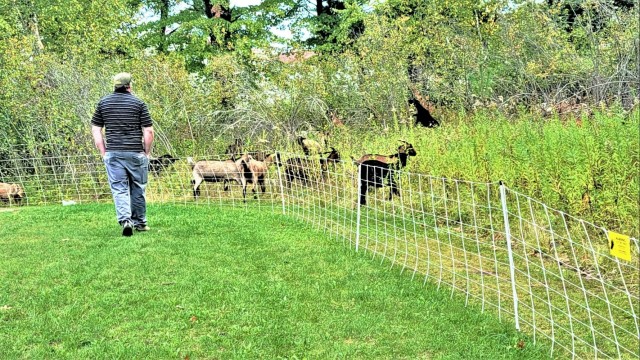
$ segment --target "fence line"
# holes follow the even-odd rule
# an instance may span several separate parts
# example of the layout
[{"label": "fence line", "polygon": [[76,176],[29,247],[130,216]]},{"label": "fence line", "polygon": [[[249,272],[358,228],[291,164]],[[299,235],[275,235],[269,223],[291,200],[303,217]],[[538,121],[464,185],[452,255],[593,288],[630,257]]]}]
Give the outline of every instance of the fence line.
[{"label": "fence line", "polygon": [[[152,175],[147,191],[148,201],[225,206],[260,207],[301,219],[347,246],[402,272],[410,271],[412,279],[418,277],[463,296],[466,304],[475,304],[483,311],[495,312],[501,320],[512,321],[516,328],[532,336],[534,342],[541,341],[550,345],[551,355],[601,358],[637,358],[640,333],[638,316],[639,296],[638,239],[628,238],[632,261],[626,261],[611,255],[608,230],[550,207],[501,183],[487,183],[445,178],[394,170],[389,173],[397,180],[400,195],[393,194],[388,186],[366,191],[367,206],[358,206],[363,190],[358,181],[373,171],[347,162],[330,163],[322,168],[317,157],[308,158],[295,154],[282,154],[282,166],[271,166],[266,192],[243,199],[238,184],[225,192],[220,184],[202,183],[200,196],[195,200],[190,180],[192,169],[185,161],[180,161]],[[96,155],[70,155],[62,157],[41,157],[0,160],[0,181],[19,183],[27,193],[22,205],[57,205],[65,203],[111,202],[111,197],[104,167]],[[15,206],[13,200],[3,206]]]}]

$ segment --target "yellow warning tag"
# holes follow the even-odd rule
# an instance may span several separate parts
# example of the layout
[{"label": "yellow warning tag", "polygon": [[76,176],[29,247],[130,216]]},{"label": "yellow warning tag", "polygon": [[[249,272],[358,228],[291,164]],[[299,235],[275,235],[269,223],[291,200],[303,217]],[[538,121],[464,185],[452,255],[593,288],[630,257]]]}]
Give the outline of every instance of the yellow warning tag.
[{"label": "yellow warning tag", "polygon": [[630,238],[631,237],[610,231],[609,230],[608,234],[610,250],[611,255],[627,261],[631,261],[631,249]]}]

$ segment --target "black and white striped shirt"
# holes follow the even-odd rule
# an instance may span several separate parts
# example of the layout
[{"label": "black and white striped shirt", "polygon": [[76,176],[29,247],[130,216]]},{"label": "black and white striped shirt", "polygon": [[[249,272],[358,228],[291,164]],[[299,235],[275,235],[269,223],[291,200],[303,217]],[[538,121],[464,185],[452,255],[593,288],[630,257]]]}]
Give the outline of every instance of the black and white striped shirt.
[{"label": "black and white striped shirt", "polygon": [[106,141],[106,151],[122,151],[143,152],[142,132],[142,128],[152,126],[152,121],[146,104],[131,93],[127,92],[119,92],[117,91],[102,98],[99,102],[92,118],[91,124],[100,127],[105,127]]}]

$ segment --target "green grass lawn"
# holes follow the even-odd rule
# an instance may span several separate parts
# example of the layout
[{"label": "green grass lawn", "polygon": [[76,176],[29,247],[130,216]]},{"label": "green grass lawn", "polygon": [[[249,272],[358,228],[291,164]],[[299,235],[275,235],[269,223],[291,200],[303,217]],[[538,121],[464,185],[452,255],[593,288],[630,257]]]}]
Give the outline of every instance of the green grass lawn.
[{"label": "green grass lawn", "polygon": [[300,359],[353,358],[368,359],[536,359],[548,357],[549,351],[513,329],[512,323],[500,323],[497,318],[474,307],[464,308],[464,298],[450,297],[450,291],[441,291],[371,260],[370,255],[357,254],[297,221],[263,210],[173,205],[152,205],[149,209],[151,232],[134,234],[131,238],[120,237],[112,204],[63,207],[20,208],[0,214],[0,358],[17,359],[65,358],[74,359]]}]

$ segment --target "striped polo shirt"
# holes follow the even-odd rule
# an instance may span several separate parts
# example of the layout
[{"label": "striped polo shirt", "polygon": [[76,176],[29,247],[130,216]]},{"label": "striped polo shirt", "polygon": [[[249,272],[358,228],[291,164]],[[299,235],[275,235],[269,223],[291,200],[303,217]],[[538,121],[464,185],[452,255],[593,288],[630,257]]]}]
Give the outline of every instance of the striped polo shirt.
[{"label": "striped polo shirt", "polygon": [[106,143],[106,151],[120,151],[143,152],[142,132],[142,128],[152,126],[152,121],[146,104],[131,93],[117,91],[102,98],[99,102],[92,118],[91,124],[100,127],[105,127]]}]

